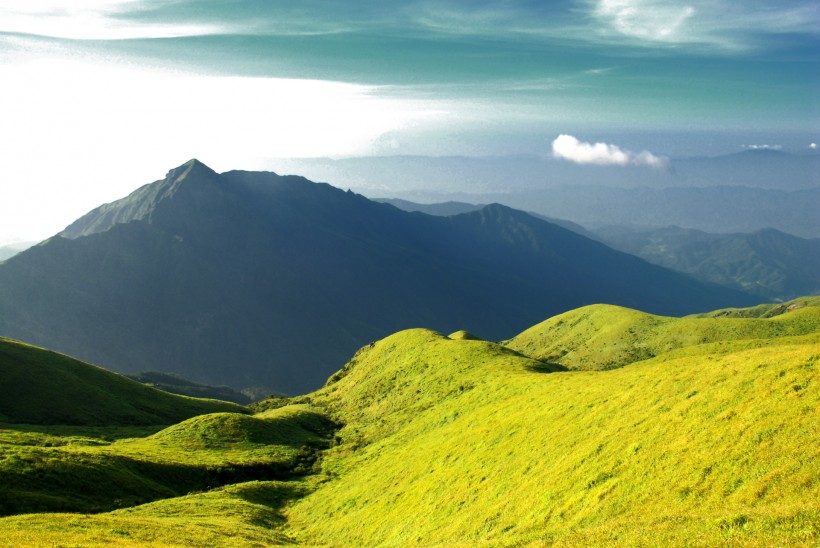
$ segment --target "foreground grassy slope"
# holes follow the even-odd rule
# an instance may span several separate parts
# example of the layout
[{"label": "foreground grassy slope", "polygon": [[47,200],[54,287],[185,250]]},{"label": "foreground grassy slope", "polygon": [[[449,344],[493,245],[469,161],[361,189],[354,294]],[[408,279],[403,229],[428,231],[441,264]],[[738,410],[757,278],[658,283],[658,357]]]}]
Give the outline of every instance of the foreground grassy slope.
[{"label": "foreground grassy slope", "polygon": [[293,405],[251,416],[234,413],[220,413],[198,416],[146,436],[125,438],[111,442],[94,432],[70,435],[57,429],[27,430],[0,429],[0,515],[40,511],[104,511],[182,495],[189,492],[251,480],[283,480],[300,477],[310,472],[320,450],[327,446],[335,425],[321,414],[305,405]]},{"label": "foreground grassy slope", "polygon": [[560,365],[572,370],[600,370],[620,367],[677,349],[718,342],[730,345],[723,351],[777,342],[783,337],[815,333],[820,322],[820,298],[806,298],[779,305],[767,305],[746,309],[727,309],[708,314],[679,318],[658,316],[611,305],[592,305],[573,310],[549,319],[525,331],[504,343],[508,347],[532,357]]},{"label": "foreground grassy slope", "polygon": [[0,519],[1,545],[6,546],[203,546],[267,546],[292,543],[293,539],[281,530],[284,521],[280,509],[284,502],[302,495],[307,488],[295,482],[267,481],[254,481],[156,502],[103,514],[33,514]]},{"label": "foreground grassy slope", "polygon": [[[361,353],[346,375],[314,397],[337,411],[348,424],[340,433],[343,442],[324,461],[330,481],[285,511],[294,536],[306,544],[397,544],[553,542],[571,544],[717,544],[735,540],[749,544],[816,543],[820,529],[820,482],[818,478],[820,406],[820,347],[816,333],[784,337],[779,345],[764,337],[758,347],[749,339],[744,348],[715,355],[713,345],[692,346],[619,369],[543,374],[547,367],[487,343],[449,339],[424,331],[409,331],[389,337]],[[805,312],[794,311],[801,324]]]},{"label": "foreground grassy slope", "polygon": [[[41,447],[42,451],[168,466],[168,470],[223,470],[256,462],[267,452],[289,465],[290,479],[223,476],[223,483],[256,480],[96,515],[56,514],[14,516],[0,519],[0,536],[10,544],[51,544],[263,545],[291,543],[340,546],[385,545],[724,545],[816,545],[820,538],[820,431],[820,322],[809,305],[778,311],[724,311],[703,319],[710,328],[663,348],[658,341],[679,334],[673,318],[658,318],[623,309],[594,307],[583,312],[604,312],[641,331],[656,348],[656,355],[610,370],[568,371],[459,331],[449,337],[424,329],[404,331],[364,347],[319,392],[294,400],[270,401],[270,409],[253,417],[221,413],[198,417],[146,436],[107,443],[81,438],[61,447]],[[29,448],[72,438],[65,432],[19,432],[7,433]],[[589,359],[610,354],[610,338],[589,338]],[[577,317],[576,333],[605,331],[614,321],[584,332],[584,323],[595,320],[595,314]],[[315,450],[328,446],[331,436],[336,438],[318,465]],[[334,435],[330,417],[345,425]]]},{"label": "foreground grassy slope", "polygon": [[216,412],[246,412],[242,406],[216,400],[197,399],[169,394],[143,385],[122,376],[57,353],[9,339],[0,337],[0,382],[3,392],[0,402],[0,423],[83,425],[169,425],[200,414]]}]

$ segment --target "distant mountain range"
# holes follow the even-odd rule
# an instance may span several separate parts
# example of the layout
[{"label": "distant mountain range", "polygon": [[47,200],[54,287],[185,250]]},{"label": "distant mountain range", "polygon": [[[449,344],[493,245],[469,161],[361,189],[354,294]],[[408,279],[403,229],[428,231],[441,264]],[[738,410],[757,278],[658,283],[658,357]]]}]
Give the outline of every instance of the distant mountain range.
[{"label": "distant mountain range", "polygon": [[424,325],[447,333],[462,328],[488,339],[501,340],[548,316],[586,304],[601,302],[640,308],[652,313],[683,314],[721,307],[752,305],[757,297],[703,283],[623,253],[533,216],[497,204],[448,218],[408,212],[299,177],[236,170],[219,175],[195,159],[169,172],[166,178],[139,189],[126,198],[98,208],[69,226],[64,232],[0,264],[0,334],[44,346],[126,373],[148,370],[174,372],[198,382],[242,388],[262,386],[283,393],[305,392],[322,384],[355,349],[392,331]]},{"label": "distant mountain range", "polygon": [[651,188],[682,187],[731,186],[790,191],[816,188],[820,183],[820,153],[809,151],[799,154],[770,149],[752,149],[713,157],[671,158],[665,168],[655,169],[638,166],[620,166],[582,165],[546,156],[529,155],[484,157],[444,156],[390,156],[343,158],[278,159],[272,162],[276,172],[304,174],[314,180],[331,181],[338,186],[348,186],[374,196],[386,194],[385,190],[407,192],[413,191],[438,192],[446,194],[484,194],[541,189],[562,185],[577,186],[604,186],[622,188],[646,187]]},{"label": "distant mountain range", "polygon": [[[673,226],[651,227],[630,224],[598,226],[593,232],[573,222],[537,215],[531,214],[590,238],[598,240],[614,248],[642,258],[650,262],[690,275],[703,282],[714,283],[751,293],[768,300],[781,301],[789,300],[801,295],[820,295],[820,239],[805,239],[772,229],[764,229],[751,233],[717,234]],[[399,199],[378,199],[407,211],[419,211],[435,215],[449,215],[453,212],[475,211],[485,206],[459,202],[448,202],[437,204],[421,204]]]},{"label": "distant mountain range", "polygon": [[716,283],[759,295],[765,299],[781,301],[793,299],[801,295],[820,295],[820,239],[804,239],[773,229],[764,229],[752,233],[714,234],[671,226],[654,229],[625,226],[599,227],[596,231],[602,241],[615,248],[643,258],[650,262],[692,275],[702,281]]},{"label": "distant mountain range", "polygon": [[436,203],[446,202],[497,203],[554,218],[565,219],[585,226],[631,224],[662,226],[674,225],[719,233],[751,232],[771,228],[806,238],[820,238],[820,153],[793,154],[777,150],[757,149],[722,156],[672,159],[666,169],[586,165],[535,156],[487,158],[446,157],[439,158],[407,156],[341,159],[311,159],[274,162],[278,171],[294,169],[317,180],[328,180],[339,186],[348,186],[365,195],[376,198],[398,198],[415,202]]}]

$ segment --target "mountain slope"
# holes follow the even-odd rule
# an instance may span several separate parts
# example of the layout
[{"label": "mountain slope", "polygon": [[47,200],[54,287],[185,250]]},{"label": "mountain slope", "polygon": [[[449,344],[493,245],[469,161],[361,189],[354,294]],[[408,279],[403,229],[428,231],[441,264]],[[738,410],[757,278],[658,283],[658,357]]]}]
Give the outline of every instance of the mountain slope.
[{"label": "mountain slope", "polygon": [[196,415],[221,411],[244,412],[244,408],[238,405],[220,401],[191,398],[173,395],[148,387],[119,375],[60,354],[0,337],[0,383],[3,393],[0,403],[0,422],[36,424],[105,425],[138,425],[171,424]]},{"label": "mountain slope", "polygon": [[700,280],[724,285],[759,295],[765,299],[788,300],[800,296],[820,293],[820,239],[803,239],[772,229],[761,230],[753,233],[729,234],[711,234],[696,230],[673,227],[654,229],[644,229],[625,227],[601,227],[595,230],[603,242],[619,250],[639,256],[655,264],[690,274]]},{"label": "mountain slope", "polygon": [[755,302],[744,294],[704,285],[515,210],[494,204],[470,213],[445,218],[407,212],[298,177],[237,171],[219,175],[195,160],[169,172],[167,178],[140,189],[123,200],[99,208],[68,227],[64,233],[0,264],[0,334],[48,347],[127,373],[149,369],[177,373],[198,382],[244,388],[258,386],[284,393],[304,392],[319,386],[353,350],[397,330],[423,325],[446,333],[462,328],[488,339],[506,338],[548,315],[595,302],[607,302],[673,315]]}]

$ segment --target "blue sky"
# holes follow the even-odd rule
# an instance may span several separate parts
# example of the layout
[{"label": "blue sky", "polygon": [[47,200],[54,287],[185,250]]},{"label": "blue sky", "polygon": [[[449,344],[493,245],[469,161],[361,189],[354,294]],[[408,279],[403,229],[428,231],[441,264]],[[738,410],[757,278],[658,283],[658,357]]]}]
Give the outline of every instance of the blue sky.
[{"label": "blue sky", "polygon": [[194,156],[218,170],[270,168],[276,158],[405,154],[438,155],[549,155],[558,136],[564,146],[578,145],[564,158],[589,158],[582,145],[644,158],[734,152],[750,146],[772,146],[800,152],[819,139],[820,122],[820,3],[809,1],[702,1],[620,0],[449,2],[130,0],[8,0],[0,4],[0,151],[0,193],[0,241],[46,237],[95,205],[118,198]]}]

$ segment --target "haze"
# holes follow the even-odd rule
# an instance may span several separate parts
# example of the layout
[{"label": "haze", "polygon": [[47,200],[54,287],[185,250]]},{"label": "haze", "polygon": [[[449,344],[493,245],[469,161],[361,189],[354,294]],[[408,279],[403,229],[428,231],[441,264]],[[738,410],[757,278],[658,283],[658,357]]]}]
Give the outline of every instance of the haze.
[{"label": "haze", "polygon": [[[669,158],[730,153],[752,148],[772,148],[801,153],[815,151],[820,127],[818,60],[820,6],[814,1],[763,2],[618,0],[543,2],[346,2],[244,2],[120,0],[84,0],[65,5],[54,1],[8,1],[0,7],[0,243],[47,238],[87,211],[161,177],[171,167],[196,156],[215,169],[281,170],[297,159],[407,155],[489,157],[529,155],[551,162],[591,163],[607,170],[662,169]],[[390,190],[390,172],[384,172],[383,186]]]}]

